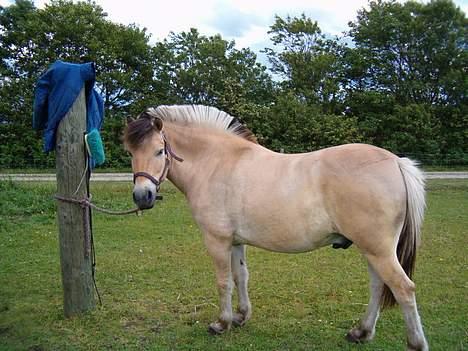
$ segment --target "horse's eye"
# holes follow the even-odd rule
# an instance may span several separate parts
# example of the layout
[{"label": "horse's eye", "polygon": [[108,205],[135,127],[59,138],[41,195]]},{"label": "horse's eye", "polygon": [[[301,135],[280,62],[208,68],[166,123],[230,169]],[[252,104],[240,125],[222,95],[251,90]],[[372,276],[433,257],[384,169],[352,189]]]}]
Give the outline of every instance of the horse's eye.
[{"label": "horse's eye", "polygon": [[156,156],[160,156],[164,153],[164,149],[160,149],[156,154]]}]

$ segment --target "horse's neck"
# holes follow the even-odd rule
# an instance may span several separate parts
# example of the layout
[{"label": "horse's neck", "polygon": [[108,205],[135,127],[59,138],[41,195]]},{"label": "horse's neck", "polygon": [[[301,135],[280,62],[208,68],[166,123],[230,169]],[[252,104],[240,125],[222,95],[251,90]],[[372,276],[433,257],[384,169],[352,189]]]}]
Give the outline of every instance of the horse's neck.
[{"label": "horse's neck", "polygon": [[210,135],[209,130],[205,133],[200,133],[201,129],[197,128],[187,127],[169,123],[165,123],[165,131],[172,150],[178,156],[184,159],[183,163],[173,159],[168,178],[176,187],[186,195],[188,190],[197,186],[197,183],[201,182],[206,174],[210,174],[210,170],[216,167],[221,159],[225,148],[229,146],[224,143],[220,144],[216,136]]}]

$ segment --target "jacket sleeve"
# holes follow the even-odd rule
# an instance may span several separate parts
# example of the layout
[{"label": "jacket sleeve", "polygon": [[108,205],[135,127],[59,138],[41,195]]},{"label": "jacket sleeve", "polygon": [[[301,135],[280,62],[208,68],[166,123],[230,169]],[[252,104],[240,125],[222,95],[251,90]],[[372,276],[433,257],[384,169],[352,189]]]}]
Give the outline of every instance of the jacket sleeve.
[{"label": "jacket sleeve", "polygon": [[42,130],[46,128],[47,124],[48,116],[48,99],[50,83],[51,73],[48,69],[40,78],[36,85],[34,103],[33,122],[32,124],[34,129],[38,130]]}]

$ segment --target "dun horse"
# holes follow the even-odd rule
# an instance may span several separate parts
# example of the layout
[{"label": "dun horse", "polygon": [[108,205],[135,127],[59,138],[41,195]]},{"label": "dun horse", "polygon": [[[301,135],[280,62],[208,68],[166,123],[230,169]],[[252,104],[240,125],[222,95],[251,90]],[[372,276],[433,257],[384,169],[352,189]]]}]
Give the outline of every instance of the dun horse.
[{"label": "dun horse", "polygon": [[[149,109],[127,125],[124,135],[125,148],[131,153],[134,176],[134,201],[142,209],[151,208],[154,204],[161,183],[167,178],[186,196],[195,220],[203,232],[204,242],[214,262],[220,302],[220,316],[209,327],[209,331],[216,334],[223,333],[233,325],[241,326],[251,318],[251,305],[248,294],[248,275],[245,245],[251,245],[268,250],[289,253],[305,252],[329,245],[345,248],[354,243],[367,260],[370,279],[370,299],[366,312],[358,325],[349,331],[346,338],[352,342],[364,342],[373,338],[380,307],[398,303],[401,307],[407,327],[407,350],[427,350],[428,346],[423,331],[415,300],[415,285],[410,279],[414,264],[425,207],[424,176],[411,160],[399,157],[385,150],[365,144],[352,144],[332,147],[309,153],[287,155],[274,152],[259,145],[254,135],[233,117],[212,107],[191,106],[161,106]],[[237,289],[239,302],[236,312],[232,312],[231,297],[234,283]]]}]

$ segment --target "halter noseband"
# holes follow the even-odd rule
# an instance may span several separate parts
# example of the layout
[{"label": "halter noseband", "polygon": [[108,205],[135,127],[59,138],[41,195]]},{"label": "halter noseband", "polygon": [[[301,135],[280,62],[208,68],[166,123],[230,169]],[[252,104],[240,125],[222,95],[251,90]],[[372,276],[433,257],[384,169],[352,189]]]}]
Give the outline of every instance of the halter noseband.
[{"label": "halter noseband", "polygon": [[160,186],[165,179],[169,170],[171,164],[171,160],[174,159],[179,162],[183,162],[182,158],[178,156],[173,152],[164,132],[161,132],[163,139],[164,143],[165,163],[163,170],[160,177],[158,179],[146,172],[137,172],[133,174],[133,182],[135,185],[136,177],[144,177],[151,181],[156,187],[156,193],[157,191],[156,198],[158,200],[162,200],[162,195],[159,194]]},{"label": "halter noseband", "polygon": [[144,172],[137,172],[133,174],[133,183],[135,183],[137,177],[144,177],[150,180],[156,186],[156,190],[159,191],[161,180],[158,180],[148,173]]}]

